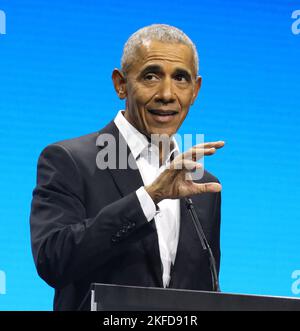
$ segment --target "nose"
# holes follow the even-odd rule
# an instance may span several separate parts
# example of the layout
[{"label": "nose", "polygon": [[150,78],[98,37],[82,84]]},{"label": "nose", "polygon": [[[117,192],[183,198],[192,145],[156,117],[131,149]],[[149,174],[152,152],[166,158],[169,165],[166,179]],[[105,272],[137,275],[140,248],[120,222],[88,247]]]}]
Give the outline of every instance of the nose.
[{"label": "nose", "polygon": [[166,104],[173,103],[175,100],[175,98],[172,84],[172,80],[170,78],[166,78],[162,80],[155,98],[155,101],[159,103]]}]

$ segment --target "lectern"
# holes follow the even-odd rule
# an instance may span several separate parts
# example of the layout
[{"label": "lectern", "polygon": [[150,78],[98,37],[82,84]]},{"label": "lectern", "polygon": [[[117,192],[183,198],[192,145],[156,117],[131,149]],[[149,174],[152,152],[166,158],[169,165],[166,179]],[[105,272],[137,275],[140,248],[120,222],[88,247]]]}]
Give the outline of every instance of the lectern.
[{"label": "lectern", "polygon": [[289,297],[281,297],[253,295],[235,294],[216,292],[185,290],[173,289],[151,288],[94,283],[91,286],[91,290],[90,294],[92,311],[244,311],[300,311],[300,299]]}]

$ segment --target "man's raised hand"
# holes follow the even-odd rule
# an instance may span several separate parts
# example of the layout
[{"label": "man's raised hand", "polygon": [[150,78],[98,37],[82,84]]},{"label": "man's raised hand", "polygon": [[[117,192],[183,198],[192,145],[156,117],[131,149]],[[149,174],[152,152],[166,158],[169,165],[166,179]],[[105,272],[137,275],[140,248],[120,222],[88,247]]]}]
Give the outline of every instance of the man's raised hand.
[{"label": "man's raised hand", "polygon": [[221,191],[221,185],[218,183],[195,183],[192,179],[191,172],[202,167],[202,165],[196,162],[204,156],[209,156],[215,154],[216,150],[222,148],[226,142],[223,141],[219,141],[215,142],[211,142],[199,144],[194,146],[184,153],[178,155],[162,173],[158,177],[153,183],[145,187],[146,190],[156,204],[164,199],[175,199],[208,192],[212,192],[212,193]]}]

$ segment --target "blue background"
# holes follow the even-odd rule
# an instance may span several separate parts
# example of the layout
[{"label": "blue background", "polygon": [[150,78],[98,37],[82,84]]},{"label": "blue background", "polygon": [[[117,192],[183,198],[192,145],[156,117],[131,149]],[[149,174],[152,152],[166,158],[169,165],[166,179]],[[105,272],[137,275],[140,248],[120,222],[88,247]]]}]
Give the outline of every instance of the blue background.
[{"label": "blue background", "polygon": [[0,9],[5,11],[7,20],[6,35],[0,35],[0,184],[0,269],[6,273],[6,294],[0,294],[0,310],[51,310],[53,290],[38,277],[31,256],[29,225],[31,194],[35,184],[37,158],[42,149],[50,143],[96,131],[112,119],[123,104],[116,96],[111,81],[112,69],[119,66],[123,45],[131,33],[143,26],[154,23],[167,23],[181,28],[195,41],[200,57],[200,73],[203,78],[203,85],[198,98],[181,129],[180,133],[204,133],[206,141],[223,139],[227,146],[215,156],[205,161],[206,167],[219,177],[223,185],[222,236],[221,289],[227,292],[293,296],[291,273],[300,268],[299,253],[300,223],[300,137],[299,133],[300,123],[300,35],[294,35],[291,30],[293,10],[300,9],[300,1],[268,0],[242,0],[147,1],[91,0],[56,1],[10,0],[0,2]]}]

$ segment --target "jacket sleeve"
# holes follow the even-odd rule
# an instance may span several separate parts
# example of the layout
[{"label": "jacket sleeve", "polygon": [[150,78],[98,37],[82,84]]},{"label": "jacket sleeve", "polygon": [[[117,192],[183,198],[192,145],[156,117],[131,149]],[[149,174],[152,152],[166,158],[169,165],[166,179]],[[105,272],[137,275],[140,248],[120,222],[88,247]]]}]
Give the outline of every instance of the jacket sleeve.
[{"label": "jacket sleeve", "polygon": [[31,232],[31,242],[34,259],[38,273],[51,287],[62,288],[68,284],[80,279],[113,258],[130,243],[154,231],[153,226],[146,219],[135,192],[123,197],[101,209],[95,217],[87,219],[84,201],[84,183],[75,161],[70,153],[63,145],[49,145],[41,154],[38,161],[37,174],[37,185],[33,192],[30,220]]}]

